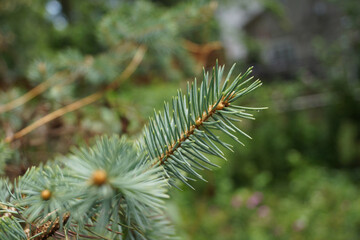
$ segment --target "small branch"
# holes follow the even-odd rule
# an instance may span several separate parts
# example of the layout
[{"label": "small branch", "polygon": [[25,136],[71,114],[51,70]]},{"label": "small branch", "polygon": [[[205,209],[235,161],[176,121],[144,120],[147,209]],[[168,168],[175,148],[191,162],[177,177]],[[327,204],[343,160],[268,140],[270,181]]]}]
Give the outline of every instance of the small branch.
[{"label": "small branch", "polygon": [[[229,99],[224,101],[223,100],[223,99],[219,102],[217,106],[216,105],[215,107],[216,103],[209,105],[208,110],[208,115],[205,110],[200,118],[200,116],[196,119],[196,124],[191,126],[189,130],[181,134],[181,138],[175,141],[172,145],[167,147],[168,149],[165,155],[162,154],[151,166],[152,167],[153,167],[157,164],[161,164],[160,165],[164,164],[167,160],[176,150],[180,148],[182,143],[185,141],[194,133],[195,129],[199,129],[202,125],[204,121],[205,123],[212,115],[216,113],[217,110],[221,110],[230,105],[230,103],[228,103],[228,100],[234,97],[235,97],[234,92]],[[176,144],[177,142],[178,146],[174,149],[173,149]]]},{"label": "small branch", "polygon": [[218,50],[222,49],[222,45],[219,41],[202,44],[197,44],[186,39],[184,39],[183,42],[183,46],[187,51],[193,55],[193,56],[197,61],[197,67],[205,66],[209,57],[210,54],[215,51]]},{"label": "small branch", "polygon": [[190,52],[197,54],[208,54],[213,51],[222,49],[222,43],[217,41],[203,44],[197,44],[193,42],[186,39],[183,40],[184,48]]},{"label": "small branch", "polygon": [[104,89],[88,96],[68,105],[48,114],[48,115],[44,116],[28,126],[17,132],[13,135],[6,138],[5,142],[9,143],[26,135],[41,126],[67,113],[74,111],[94,102],[101,98],[106,91],[117,88],[121,83],[123,81],[131,76],[135,71],[143,59],[144,55],[146,51],[146,47],[141,45],[130,63],[127,67],[121,74],[119,77],[118,77]]}]

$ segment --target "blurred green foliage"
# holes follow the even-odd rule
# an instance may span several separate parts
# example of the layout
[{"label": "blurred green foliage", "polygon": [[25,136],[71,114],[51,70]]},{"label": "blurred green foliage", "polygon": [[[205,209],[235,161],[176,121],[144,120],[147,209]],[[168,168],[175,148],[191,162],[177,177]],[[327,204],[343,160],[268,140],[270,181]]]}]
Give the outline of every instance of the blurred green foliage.
[{"label": "blurred green foliage", "polygon": [[[248,187],[250,186],[236,187],[227,180],[216,178],[215,184],[216,194],[211,197],[205,197],[209,190],[202,191],[198,194],[204,197],[197,196],[190,192],[182,193],[175,192],[174,197],[181,209],[180,218],[187,220],[179,223],[183,239],[306,239],[358,239],[360,219],[359,212],[359,189],[343,172],[335,171],[329,171],[321,167],[307,166],[302,166],[290,172],[291,180],[275,186],[271,184],[258,190],[260,186]],[[262,173],[253,178],[257,185],[262,185],[267,176]],[[298,152],[294,152],[291,161],[303,161],[302,157]]]},{"label": "blurred green foliage", "polygon": [[[4,129],[0,134],[2,136],[11,134],[27,126],[31,123],[49,113],[105,88],[116,80],[129,64],[140,46],[146,47],[146,54],[132,77],[133,85],[125,85],[107,92],[107,96],[121,96],[134,86],[148,86],[153,82],[176,82],[194,75],[195,65],[194,59],[184,46],[185,37],[196,31],[200,34],[208,26],[215,22],[212,18],[215,7],[210,1],[189,1],[167,6],[149,1],[89,1],[45,0],[34,3],[26,0],[6,0],[0,7],[0,105],[5,104],[26,94],[34,87],[45,83],[49,87],[39,96],[7,112],[1,112],[0,119]],[[32,163],[45,160],[52,156],[54,152],[67,152],[70,145],[86,141],[89,137],[106,132],[123,134],[140,132],[147,115],[142,115],[142,109],[124,108],[124,103],[104,97],[102,101],[73,112],[42,127],[18,147],[26,162]],[[42,152],[36,161],[36,156],[28,155],[32,150]],[[73,133],[67,136],[62,135],[63,132]],[[99,109],[99,114],[93,114]]]},{"label": "blurred green foliage", "polygon": [[320,36],[314,36],[314,43],[317,48],[317,55],[325,72],[321,79],[317,78],[309,83],[303,80],[309,76],[301,74],[291,81],[277,81],[265,84],[248,102],[257,103],[270,107],[268,111],[262,113],[256,122],[244,123],[254,140],[245,141],[246,147],[236,147],[235,153],[227,155],[230,161],[222,164],[222,168],[219,172],[206,174],[210,184],[204,185],[200,183],[196,185],[197,191],[173,192],[173,199],[177,199],[174,208],[174,215],[180,226],[183,239],[306,239],[358,239],[360,235],[359,181],[360,177],[360,65],[359,30],[360,2],[350,1],[331,1],[344,11],[343,21],[347,21],[347,26],[335,41],[330,42]]}]

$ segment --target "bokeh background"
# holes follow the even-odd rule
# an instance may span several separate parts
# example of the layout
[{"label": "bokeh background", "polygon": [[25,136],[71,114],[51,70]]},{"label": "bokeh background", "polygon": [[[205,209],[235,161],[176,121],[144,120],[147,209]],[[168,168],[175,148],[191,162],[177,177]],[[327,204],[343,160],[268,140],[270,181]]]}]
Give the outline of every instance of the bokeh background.
[{"label": "bokeh background", "polygon": [[[113,0],[76,1],[66,0],[2,0],[0,4],[0,137],[5,140],[0,143],[0,173],[13,179],[24,173],[28,167],[51,159],[58,154],[66,154],[72,146],[90,144],[94,136],[104,134],[128,135],[136,140],[149,116],[189,81],[201,76],[202,66],[210,70],[217,59],[228,68],[236,61],[238,72],[254,65],[254,75],[264,81],[264,86],[242,100],[244,105],[270,107],[265,111],[256,113],[257,121],[244,121],[239,124],[254,140],[242,139],[247,146],[243,147],[233,142],[235,152],[227,154],[228,162],[213,159],[222,168],[203,173],[208,182],[194,182],[195,191],[182,186],[183,191],[172,190],[169,205],[169,217],[175,223],[180,239],[208,240],[259,239],[290,239],[301,240],[360,239],[360,0],[259,0],[255,1],[235,0],[208,1],[150,0],[119,1]],[[128,78],[121,74],[128,70]]]}]

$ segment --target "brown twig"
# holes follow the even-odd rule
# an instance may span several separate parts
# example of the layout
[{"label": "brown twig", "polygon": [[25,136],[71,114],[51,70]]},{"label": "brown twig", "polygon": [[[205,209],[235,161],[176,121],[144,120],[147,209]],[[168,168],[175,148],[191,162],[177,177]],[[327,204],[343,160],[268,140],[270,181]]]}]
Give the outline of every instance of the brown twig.
[{"label": "brown twig", "polygon": [[213,51],[217,50],[222,49],[222,45],[221,43],[217,41],[203,44],[197,44],[193,42],[186,39],[183,40],[184,46],[184,48],[190,52],[196,54],[208,54]]},{"label": "brown twig", "polygon": [[202,44],[197,44],[188,40],[184,39],[183,42],[183,46],[187,51],[193,55],[193,56],[197,61],[197,67],[206,66],[207,61],[211,53],[217,50],[223,49],[222,48],[222,44],[219,42],[213,42]]},{"label": "brown twig", "polygon": [[130,63],[122,73],[111,83],[104,89],[99,91],[79,100],[59,109],[44,116],[28,126],[17,132],[14,135],[6,137],[5,142],[9,143],[26,135],[41,126],[67,113],[74,111],[94,102],[101,98],[106,91],[117,88],[121,83],[123,81],[131,76],[135,71],[143,59],[144,55],[146,51],[146,47],[142,45],[138,49],[135,55]]}]

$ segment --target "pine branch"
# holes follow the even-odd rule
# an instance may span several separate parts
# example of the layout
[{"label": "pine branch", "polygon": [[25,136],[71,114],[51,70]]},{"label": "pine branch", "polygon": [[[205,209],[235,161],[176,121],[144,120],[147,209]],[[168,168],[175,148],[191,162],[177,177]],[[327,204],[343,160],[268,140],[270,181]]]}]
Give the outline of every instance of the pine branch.
[{"label": "pine branch", "polygon": [[[188,82],[186,95],[179,90],[177,96],[173,98],[171,111],[169,104],[165,102],[163,113],[155,113],[154,117],[150,119],[150,124],[144,129],[144,136],[139,145],[148,152],[148,160],[152,161],[152,166],[159,165],[163,166],[170,180],[174,177],[179,179],[187,185],[191,187],[187,180],[194,180],[187,175],[191,175],[199,179],[204,180],[196,170],[209,169],[206,165],[217,166],[209,160],[205,155],[213,155],[218,157],[225,158],[223,153],[217,145],[221,145],[231,151],[231,145],[220,140],[213,130],[219,130],[232,138],[236,141],[242,144],[236,136],[232,132],[237,132],[249,138],[251,137],[238,128],[233,122],[239,120],[233,117],[249,119],[254,119],[252,114],[246,111],[255,110],[257,111],[265,108],[257,108],[245,107],[237,105],[235,101],[254,90],[263,84],[258,80],[252,81],[253,77],[249,77],[253,68],[249,68],[244,74],[240,74],[230,83],[230,78],[235,66],[232,67],[224,82],[222,82],[224,67],[219,67],[218,63],[213,70],[212,76],[204,71],[203,76],[204,79],[199,88],[197,86],[197,79],[191,86]],[[174,185],[173,180],[170,184]]]},{"label": "pine branch", "polygon": [[[26,233],[34,239],[47,239],[62,229],[77,233],[83,236],[102,236],[107,239],[117,239],[113,236],[124,235],[138,239],[152,232],[152,226],[159,224],[164,226],[164,219],[155,216],[163,215],[164,204],[163,199],[168,198],[167,191],[167,181],[162,175],[160,169],[154,168],[146,171],[147,166],[142,164],[144,156],[138,153],[132,143],[123,138],[114,137],[97,139],[95,147],[75,150],[73,154],[66,157],[60,162],[49,162],[46,166],[33,167],[27,171],[25,175],[20,177],[12,190],[0,181],[0,193],[5,192],[4,197],[0,197],[0,204],[8,204],[6,219],[21,216],[29,225],[21,232]],[[61,162],[65,162],[67,166],[61,166]]]}]

